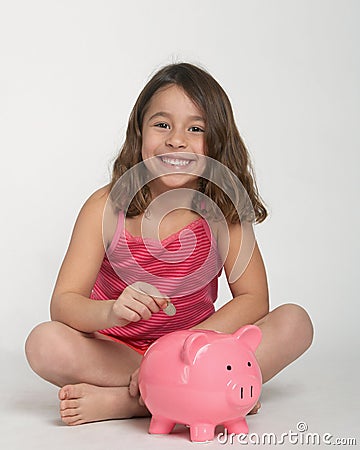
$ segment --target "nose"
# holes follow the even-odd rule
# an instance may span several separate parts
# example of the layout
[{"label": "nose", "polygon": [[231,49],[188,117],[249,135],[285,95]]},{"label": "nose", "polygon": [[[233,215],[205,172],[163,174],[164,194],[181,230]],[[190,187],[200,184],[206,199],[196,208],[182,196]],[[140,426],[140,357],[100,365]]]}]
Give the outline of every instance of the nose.
[{"label": "nose", "polygon": [[187,147],[186,138],[183,132],[179,130],[173,129],[168,135],[166,139],[166,146],[174,149],[185,148]]},{"label": "nose", "polygon": [[237,405],[241,404],[244,405],[249,403],[250,404],[258,398],[260,394],[261,389],[261,385],[258,380],[257,380],[252,377],[246,381],[242,383],[236,383],[229,385],[230,389],[228,393],[230,402]]},{"label": "nose", "polygon": [[[252,385],[248,386],[241,386],[240,391],[240,396],[241,400],[242,400],[247,397],[253,398],[254,388],[254,386]],[[244,388],[245,390],[245,392],[244,393]]]}]

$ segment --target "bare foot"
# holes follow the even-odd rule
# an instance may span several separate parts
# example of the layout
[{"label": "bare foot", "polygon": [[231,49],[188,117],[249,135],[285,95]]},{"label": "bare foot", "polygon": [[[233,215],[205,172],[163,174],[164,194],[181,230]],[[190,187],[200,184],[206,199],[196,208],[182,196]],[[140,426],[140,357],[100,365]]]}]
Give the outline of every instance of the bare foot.
[{"label": "bare foot", "polygon": [[150,414],[145,407],[139,405],[137,398],[130,398],[127,387],[102,387],[81,383],[82,384],[67,385],[60,389],[59,393],[60,405],[60,413],[62,421],[69,425],[78,425],[89,422],[99,421],[113,419],[129,418],[136,416],[146,416]]},{"label": "bare foot", "polygon": [[261,408],[261,404],[260,401],[258,401],[251,411],[247,414],[250,415],[252,415],[257,414],[260,408]]}]

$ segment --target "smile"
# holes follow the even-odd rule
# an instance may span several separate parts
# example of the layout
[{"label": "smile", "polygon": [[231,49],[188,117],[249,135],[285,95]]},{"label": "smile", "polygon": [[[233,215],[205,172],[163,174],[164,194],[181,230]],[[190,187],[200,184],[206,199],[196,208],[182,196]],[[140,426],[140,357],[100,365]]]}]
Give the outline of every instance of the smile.
[{"label": "smile", "polygon": [[190,164],[191,160],[181,159],[168,157],[166,156],[162,156],[159,158],[163,161],[162,162],[168,165],[175,166],[186,166]]}]

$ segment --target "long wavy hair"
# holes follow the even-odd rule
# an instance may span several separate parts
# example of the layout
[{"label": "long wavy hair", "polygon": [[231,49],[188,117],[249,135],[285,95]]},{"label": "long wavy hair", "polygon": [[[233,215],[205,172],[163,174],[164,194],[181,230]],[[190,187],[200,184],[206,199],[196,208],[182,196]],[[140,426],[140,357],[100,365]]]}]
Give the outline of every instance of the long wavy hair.
[{"label": "long wavy hair", "polygon": [[[136,192],[127,210],[127,216],[131,217],[143,213],[151,201],[150,189],[142,180],[130,176],[125,182],[113,189],[120,178],[131,168],[142,161],[142,128],[144,116],[150,104],[152,97],[159,89],[172,85],[179,86],[204,114],[205,122],[205,132],[206,156],[214,159],[232,171],[243,186],[251,203],[250,207],[251,213],[239,192],[238,185],[232,178],[226,176],[224,182],[234,194],[239,203],[243,203],[242,212],[239,217],[239,205],[235,205],[223,189],[211,181],[212,177],[211,173],[199,178],[198,191],[214,202],[220,209],[226,220],[232,223],[238,222],[244,217],[256,223],[264,221],[267,216],[267,211],[259,194],[253,170],[248,152],[236,126],[231,105],[228,97],[217,81],[205,70],[189,63],[178,63],[165,66],[152,76],[141,92],[130,114],[125,141],[113,164],[112,177],[110,185],[111,192],[110,196],[118,209],[122,209],[121,200],[126,197],[126,192]],[[129,183],[134,184],[130,188]]]}]

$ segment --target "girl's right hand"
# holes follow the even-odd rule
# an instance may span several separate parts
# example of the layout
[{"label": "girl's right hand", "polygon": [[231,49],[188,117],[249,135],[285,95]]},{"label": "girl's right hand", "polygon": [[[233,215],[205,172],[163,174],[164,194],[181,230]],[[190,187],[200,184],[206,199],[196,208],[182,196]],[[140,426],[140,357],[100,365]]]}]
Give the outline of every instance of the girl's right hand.
[{"label": "girl's right hand", "polygon": [[115,326],[123,326],[131,322],[136,322],[142,319],[147,321],[154,314],[165,308],[168,304],[168,298],[164,296],[153,286],[144,282],[136,282],[129,286],[127,286],[115,302],[113,302],[108,318],[111,325],[109,328]]}]

